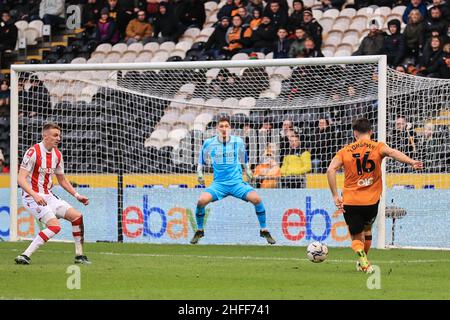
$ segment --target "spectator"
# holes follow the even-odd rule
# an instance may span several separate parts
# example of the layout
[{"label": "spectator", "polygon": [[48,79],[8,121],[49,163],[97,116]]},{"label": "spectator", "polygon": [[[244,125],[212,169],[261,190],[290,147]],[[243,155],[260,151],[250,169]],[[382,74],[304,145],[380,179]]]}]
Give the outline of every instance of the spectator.
[{"label": "spectator", "polygon": [[102,1],[100,0],[88,0],[87,5],[86,3],[83,7],[82,16],[82,25],[85,29],[85,30],[89,35],[93,35],[94,34],[97,22],[100,18],[100,15],[102,7]]},{"label": "spectator", "polygon": [[65,23],[65,0],[42,0],[40,4],[39,13],[39,17],[43,20],[44,24],[51,25],[52,30],[60,25]]},{"label": "spectator", "polygon": [[251,43],[253,51],[262,52],[266,54],[272,50],[273,43],[274,43],[277,37],[275,27],[271,24],[271,20],[269,16],[264,16],[261,23],[256,30],[253,31],[251,37]]},{"label": "spectator", "polygon": [[158,9],[159,11],[154,21],[154,30],[153,34],[157,41],[157,42],[162,43],[166,41],[171,41],[176,42],[183,31],[184,27],[182,27],[172,10],[171,11],[166,2],[161,2]]},{"label": "spectator", "polygon": [[249,27],[252,20],[252,16],[250,16],[247,12],[246,8],[243,6],[239,8],[238,9],[237,11],[240,16],[241,16],[243,21],[243,25],[241,25],[245,28]]},{"label": "spectator", "polygon": [[439,68],[439,78],[446,79],[450,79],[450,43],[447,43],[444,47],[443,52],[444,50],[442,62],[441,60],[442,67]]},{"label": "spectator", "polygon": [[296,129],[292,120],[288,119],[285,119],[282,124],[282,127],[279,134],[280,136],[280,162],[282,163],[286,154],[288,154],[289,146],[289,138],[291,135],[295,135],[297,130]]},{"label": "spectator", "polygon": [[293,32],[299,27],[302,26],[303,22],[303,18],[304,4],[302,0],[294,0],[293,3],[293,11],[290,16],[288,20],[288,26],[290,31]]},{"label": "spectator", "polygon": [[140,10],[137,14],[137,18],[130,21],[127,27],[126,32],[126,36],[125,40],[129,46],[131,43],[141,42],[145,44],[151,40],[152,34],[152,26],[146,20],[146,14],[144,10]]},{"label": "spectator", "polygon": [[441,66],[441,61],[444,57],[441,40],[439,37],[432,37],[429,45],[424,48],[424,52],[419,65],[419,71],[418,75],[422,76],[435,77],[439,77],[439,69],[442,65]]},{"label": "spectator", "polygon": [[261,164],[257,165],[254,172],[254,176],[256,180],[258,187],[263,188],[277,188],[278,179],[281,175],[281,170],[276,161],[274,155],[266,150],[265,154],[262,158]]},{"label": "spectator", "polygon": [[288,154],[284,157],[283,162],[281,167],[282,183],[282,187],[287,188],[306,188],[306,181],[305,174],[311,172],[312,165],[311,160],[311,155],[309,151],[305,151],[301,149],[301,145],[299,137],[296,135],[291,135],[289,139],[289,145]]},{"label": "spectator", "polygon": [[[408,123],[404,117],[398,116],[395,122],[395,126],[390,135],[391,141],[391,147],[399,150],[409,156],[414,158],[416,151],[416,137],[411,123]],[[401,172],[403,173],[408,171],[408,167],[400,163],[391,162],[391,168],[396,172]]]},{"label": "spectator", "polygon": [[196,0],[187,0],[180,3],[178,8],[179,16],[179,21],[187,28],[197,28],[202,29],[205,22],[206,16],[205,8],[202,1]]},{"label": "spectator", "polygon": [[433,6],[436,6],[440,8],[442,15],[442,17],[448,22],[446,23],[450,23],[450,10],[448,4],[449,3],[444,0],[433,0],[432,3]]},{"label": "spectator", "polygon": [[146,0],[145,11],[147,15],[148,19],[148,22],[152,24],[158,14],[159,10],[159,0]]},{"label": "spectator", "polygon": [[[51,109],[50,96],[49,92],[43,82],[35,75],[31,75],[26,73],[20,76],[18,81],[19,101],[19,117],[33,117],[37,115],[46,115],[51,114]],[[27,79],[29,81],[28,86],[28,90],[26,90],[26,83]],[[25,114],[23,110],[28,111]]]},{"label": "spectator", "polygon": [[313,18],[312,11],[312,10],[308,8],[304,10],[303,15],[303,19],[304,21],[303,26],[305,29],[306,33],[310,35],[314,40],[314,42],[319,49],[322,45],[322,31],[323,29],[317,21]]},{"label": "spectator", "polygon": [[288,16],[287,11],[282,10],[279,3],[277,2],[270,2],[272,3],[268,4],[269,8],[268,12],[264,15],[269,17],[272,25],[275,29],[281,26],[283,26],[287,25],[288,21]]},{"label": "spectator", "polygon": [[396,71],[402,73],[406,73],[406,69],[404,65],[397,65],[395,68]]},{"label": "spectator", "polygon": [[304,47],[303,56],[306,58],[325,57],[321,51],[319,47],[318,49],[315,45],[313,38],[309,37],[307,37],[304,42]]},{"label": "spectator", "polygon": [[268,1],[264,1],[267,3],[264,9],[263,14],[264,15],[270,14],[269,13],[271,9],[271,4],[274,3],[278,3],[279,7],[280,7],[280,11],[287,15],[289,10],[289,5],[287,1],[288,0],[266,0]]},{"label": "spectator", "polygon": [[270,118],[265,118],[263,121],[263,123],[260,129],[259,128],[259,133],[261,134],[270,135],[271,131],[273,128],[272,122]]},{"label": "spectator", "polygon": [[235,15],[232,19],[232,25],[227,31],[226,37],[227,45],[224,47],[222,49],[225,54],[231,57],[233,55],[243,48],[244,39],[243,38],[244,28],[242,28],[242,19],[239,15]]},{"label": "spectator", "polygon": [[232,18],[235,15],[239,14],[239,8],[245,8],[245,6],[243,0],[234,0],[234,7],[231,13]]},{"label": "spectator", "polygon": [[[220,20],[221,20],[221,18],[225,16],[227,17],[231,17],[232,15],[232,11],[233,11],[235,7],[234,4],[234,0],[226,0],[226,1],[225,5],[221,7],[217,14],[217,19]],[[253,11],[248,11],[251,12]]]},{"label": "spectator", "polygon": [[9,12],[3,12],[0,23],[0,55],[7,50],[14,50],[16,45],[18,34],[18,30],[11,18]]},{"label": "spectator", "polygon": [[253,32],[254,31],[258,28],[262,21],[262,11],[258,9],[254,9],[253,12],[253,17],[248,28],[245,30],[245,34],[244,37],[249,38],[250,38]]},{"label": "spectator", "polygon": [[425,30],[422,16],[419,10],[414,9],[410,13],[408,17],[408,23],[405,28],[403,35],[404,35],[406,41],[407,51],[407,56],[412,58],[415,62],[419,56],[419,52],[421,52],[424,44],[424,34]]},{"label": "spectator", "polygon": [[100,18],[97,24],[96,34],[96,38],[99,43],[109,43],[114,44],[118,42],[120,38],[120,35],[115,21],[110,17],[109,12],[107,8],[103,8],[101,12]]},{"label": "spectator", "polygon": [[334,8],[332,4],[331,0],[321,0],[321,7],[320,5],[319,10],[321,10],[323,12],[328,11],[326,10],[334,9]]},{"label": "spectator", "polygon": [[2,173],[6,174],[10,172],[10,170],[8,166],[6,165],[4,156],[2,151],[0,148],[0,173]]},{"label": "spectator", "polygon": [[312,162],[314,168],[314,172],[321,173],[325,173],[330,162],[337,150],[338,146],[338,142],[336,138],[336,132],[330,124],[329,119],[322,117],[317,121],[317,125],[314,129],[310,138],[310,145],[313,159]]},{"label": "spectator", "polygon": [[376,19],[372,19],[370,26],[369,33],[362,41],[358,49],[352,55],[378,55],[384,53],[384,37],[383,32],[378,28],[380,27],[378,22]]},{"label": "spectator", "polygon": [[407,5],[402,18],[404,23],[407,24],[409,21],[409,15],[412,10],[419,10],[420,13],[424,20],[427,16],[427,9],[426,5],[421,1],[423,0],[411,0],[411,2]]},{"label": "spectator", "polygon": [[118,0],[108,0],[106,6],[104,6],[108,9],[109,15],[109,16],[115,23],[116,27],[120,34],[120,37],[123,37],[125,35],[125,31],[129,21],[131,20],[132,16],[130,11],[127,12],[125,8],[122,7],[120,3],[118,3]]},{"label": "spectator", "polygon": [[445,35],[447,32],[449,24],[443,17],[442,14],[440,7],[436,6],[433,6],[429,11],[429,15],[427,19],[426,19],[424,23],[425,31],[425,38],[426,40],[431,38],[432,34],[433,31],[437,31],[440,35]]},{"label": "spectator", "polygon": [[300,25],[295,31],[295,35],[296,39],[291,44],[288,56],[291,58],[295,58],[301,56],[303,56],[304,49],[305,47],[304,43],[307,35],[304,27]]},{"label": "spectator", "polygon": [[260,13],[260,16],[262,16],[262,12],[264,7],[263,2],[263,0],[249,0],[248,3],[247,8],[246,6],[247,12],[253,13],[255,9],[258,9]]},{"label": "spectator", "polygon": [[273,50],[274,53],[273,56],[274,59],[287,58],[289,57],[289,54],[291,42],[287,37],[288,35],[288,31],[285,27],[280,27],[277,32],[278,39],[277,40],[274,45]]},{"label": "spectator", "polygon": [[31,21],[40,19],[39,14],[40,0],[20,0],[15,2],[18,3],[13,7],[12,7],[10,11],[11,17],[14,21],[22,20]]},{"label": "spectator", "polygon": [[440,172],[441,164],[445,162],[445,145],[447,141],[440,136],[438,132],[436,132],[432,123],[428,123],[424,126],[424,130],[422,135],[418,141],[418,157],[424,164],[424,168],[425,172]]},{"label": "spectator", "polygon": [[222,16],[220,23],[216,27],[214,31],[208,39],[204,47],[206,55],[214,57],[216,60],[220,54],[223,47],[227,46],[226,37],[227,32],[230,22],[230,18],[227,16]]},{"label": "spectator", "polygon": [[0,115],[3,116],[9,116],[10,112],[10,107],[9,109],[10,101],[10,91],[8,82],[6,80],[2,80],[0,86]]},{"label": "spectator", "polygon": [[384,47],[386,51],[387,57],[387,62],[389,66],[394,67],[400,64],[404,57],[406,50],[406,45],[404,36],[400,33],[401,29],[401,22],[397,19],[393,19],[388,22],[388,27],[390,34],[385,36],[384,41]]}]

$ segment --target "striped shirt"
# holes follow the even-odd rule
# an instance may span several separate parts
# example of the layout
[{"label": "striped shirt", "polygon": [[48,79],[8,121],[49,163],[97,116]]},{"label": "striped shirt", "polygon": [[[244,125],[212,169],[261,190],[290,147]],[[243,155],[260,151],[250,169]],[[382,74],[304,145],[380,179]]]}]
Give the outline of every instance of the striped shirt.
[{"label": "striped shirt", "polygon": [[[28,182],[31,186],[33,191],[42,194],[51,194],[51,190],[53,186],[52,177],[53,174],[64,174],[63,159],[61,153],[57,148],[53,148],[51,151],[47,150],[42,142],[41,142],[28,149],[21,163],[21,167],[31,173],[28,177]],[[23,192],[25,196],[27,193]]]}]

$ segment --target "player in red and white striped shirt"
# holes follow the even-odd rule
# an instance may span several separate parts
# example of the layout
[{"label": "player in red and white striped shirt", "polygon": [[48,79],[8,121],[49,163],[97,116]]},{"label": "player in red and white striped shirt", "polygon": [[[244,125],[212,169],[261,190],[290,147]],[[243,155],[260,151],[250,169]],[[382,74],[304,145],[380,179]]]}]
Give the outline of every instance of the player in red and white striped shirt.
[{"label": "player in red and white striped shirt", "polygon": [[37,219],[48,227],[40,232],[25,251],[15,259],[17,264],[30,264],[30,257],[37,249],[60,231],[61,227],[58,219],[62,218],[71,222],[76,254],[75,259],[75,263],[89,264],[90,262],[83,253],[84,229],[82,214],[65,201],[60,199],[52,193],[52,176],[55,175],[61,187],[76,198],[81,203],[88,206],[89,200],[86,196],[79,195],[64,175],[64,168],[61,152],[56,148],[61,140],[61,129],[57,124],[51,123],[44,125],[42,132],[43,140],[29,149],[24,156],[20,169],[18,177],[18,183],[22,190],[22,196],[24,207]]}]

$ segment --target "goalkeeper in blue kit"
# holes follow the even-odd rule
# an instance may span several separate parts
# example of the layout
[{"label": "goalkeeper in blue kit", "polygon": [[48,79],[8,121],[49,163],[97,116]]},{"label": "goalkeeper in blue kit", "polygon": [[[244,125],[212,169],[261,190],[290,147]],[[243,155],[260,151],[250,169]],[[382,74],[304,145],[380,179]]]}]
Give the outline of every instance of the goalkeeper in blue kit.
[{"label": "goalkeeper in blue kit", "polygon": [[264,205],[260,197],[252,186],[243,180],[242,173],[242,167],[244,164],[246,176],[249,180],[253,180],[253,174],[250,168],[244,142],[241,138],[229,134],[231,127],[230,121],[228,117],[221,117],[218,121],[217,127],[218,135],[204,141],[199,158],[197,174],[198,180],[201,185],[205,184],[203,173],[203,167],[208,159],[213,166],[214,181],[200,196],[197,203],[196,212],[197,231],[190,242],[193,244],[197,244],[200,238],[204,237],[204,226],[205,208],[209,203],[231,196],[250,202],[255,206],[256,215],[258,219],[260,227],[260,236],[266,239],[269,244],[275,244],[275,241],[266,227],[266,214]]}]

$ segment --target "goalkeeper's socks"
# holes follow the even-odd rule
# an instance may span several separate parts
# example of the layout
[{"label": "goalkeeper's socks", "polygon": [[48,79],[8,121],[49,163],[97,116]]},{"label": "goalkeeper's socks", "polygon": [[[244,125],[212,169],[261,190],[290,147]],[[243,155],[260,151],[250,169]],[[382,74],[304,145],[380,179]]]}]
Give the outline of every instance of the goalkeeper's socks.
[{"label": "goalkeeper's socks", "polygon": [[196,215],[197,229],[203,230],[204,221],[205,213],[205,207],[201,207],[197,206],[196,209]]},{"label": "goalkeeper's socks", "polygon": [[43,244],[53,237],[54,236],[61,230],[61,226],[49,226],[49,227],[39,232],[39,233],[32,242],[29,246],[24,252],[23,254],[29,257]]},{"label": "goalkeeper's socks", "polygon": [[371,247],[372,241],[372,235],[366,235],[365,237],[364,246],[364,250],[366,254],[367,255]]},{"label": "goalkeeper's socks", "polygon": [[267,228],[266,223],[266,211],[262,200],[261,202],[256,205],[255,204],[255,209],[258,220],[259,221],[260,229],[265,229]]},{"label": "goalkeeper's socks", "polygon": [[75,251],[77,256],[82,256],[83,254],[84,231],[83,217],[84,216],[80,216],[79,218],[73,221],[72,222],[72,232],[75,244]]}]

